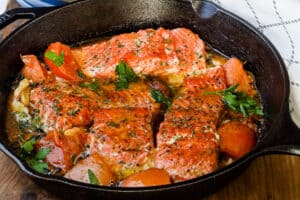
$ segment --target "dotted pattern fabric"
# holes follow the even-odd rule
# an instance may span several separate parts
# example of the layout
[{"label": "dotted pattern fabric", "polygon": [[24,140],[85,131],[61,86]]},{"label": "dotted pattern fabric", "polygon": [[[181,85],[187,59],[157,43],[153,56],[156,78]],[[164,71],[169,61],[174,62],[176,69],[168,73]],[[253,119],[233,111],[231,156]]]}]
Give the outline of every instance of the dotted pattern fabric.
[{"label": "dotted pattern fabric", "polygon": [[295,123],[300,127],[300,1],[298,0],[209,0],[241,17],[253,25],[263,34],[271,40],[281,55],[285,62],[289,74],[291,91],[289,100],[290,112]]}]

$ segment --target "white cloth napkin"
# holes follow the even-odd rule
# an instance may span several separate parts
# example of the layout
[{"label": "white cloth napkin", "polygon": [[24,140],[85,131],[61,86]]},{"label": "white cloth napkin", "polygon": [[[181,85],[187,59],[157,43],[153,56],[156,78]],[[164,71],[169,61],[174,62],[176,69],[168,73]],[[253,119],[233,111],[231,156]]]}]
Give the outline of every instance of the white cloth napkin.
[{"label": "white cloth napkin", "polygon": [[7,7],[8,0],[0,0],[0,14],[2,14],[6,9],[6,5]]},{"label": "white cloth napkin", "polygon": [[300,1],[298,0],[210,0],[222,7],[241,17],[249,22],[257,28],[262,33],[269,38],[278,50],[285,62],[289,74],[291,91],[289,105],[290,103],[290,110],[292,117],[296,124],[300,127]]}]

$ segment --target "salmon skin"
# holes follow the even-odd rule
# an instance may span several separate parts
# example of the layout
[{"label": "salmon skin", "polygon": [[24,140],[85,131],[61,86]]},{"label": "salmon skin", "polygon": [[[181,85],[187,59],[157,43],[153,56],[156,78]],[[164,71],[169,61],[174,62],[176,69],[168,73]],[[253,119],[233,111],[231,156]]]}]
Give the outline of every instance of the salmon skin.
[{"label": "salmon skin", "polygon": [[200,39],[198,35],[185,28],[178,28],[171,30],[169,30],[162,28],[156,30],[152,29],[139,30],[141,31],[131,33],[127,33],[115,36],[108,40],[73,49],[73,54],[77,62],[80,66],[84,74],[85,74],[89,77],[93,77],[109,79],[115,79],[115,68],[123,59],[139,76],[148,75],[168,79],[172,76],[179,76],[183,77],[196,71],[206,68],[206,64],[205,59],[206,55],[204,42]]},{"label": "salmon skin", "polygon": [[170,110],[166,113],[164,122],[160,126],[157,136],[157,153],[155,159],[155,163],[156,167],[165,169],[175,181],[187,180],[193,178],[212,172],[217,168],[218,158],[218,139],[216,129],[216,125],[224,105],[220,97],[216,95],[205,95],[205,91],[214,91],[226,88],[226,83],[223,67],[217,67],[208,70],[205,74],[193,77],[186,77],[184,84],[178,96],[174,101]]}]

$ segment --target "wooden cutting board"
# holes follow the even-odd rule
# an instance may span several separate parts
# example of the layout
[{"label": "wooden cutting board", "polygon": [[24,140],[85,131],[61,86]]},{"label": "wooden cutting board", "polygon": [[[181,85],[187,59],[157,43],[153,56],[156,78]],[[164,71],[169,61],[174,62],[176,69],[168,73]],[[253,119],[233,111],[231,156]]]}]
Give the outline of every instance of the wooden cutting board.
[{"label": "wooden cutting board", "polygon": [[[267,200],[300,200],[300,157],[283,155],[269,155],[260,157],[254,160],[246,170],[237,178],[217,192],[205,198],[207,200]],[[59,198],[37,185],[16,166],[17,165],[1,152],[0,153],[0,200],[59,200]],[[24,20],[19,20],[0,31],[0,41],[8,35],[13,30],[21,24],[24,23]],[[10,0],[9,9],[17,7],[19,6],[14,0]],[[196,195],[194,199],[200,199]]]}]

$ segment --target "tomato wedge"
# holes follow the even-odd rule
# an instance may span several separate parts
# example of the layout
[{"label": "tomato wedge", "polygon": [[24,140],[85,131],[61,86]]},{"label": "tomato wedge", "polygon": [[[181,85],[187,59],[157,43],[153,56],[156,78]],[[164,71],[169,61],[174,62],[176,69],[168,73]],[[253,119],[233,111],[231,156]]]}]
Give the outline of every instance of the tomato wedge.
[{"label": "tomato wedge", "polygon": [[59,42],[54,42],[56,43],[51,43],[48,48],[45,52],[44,57],[44,61],[49,67],[52,72],[57,76],[67,80],[74,81],[79,81],[82,79],[81,78],[78,74],[78,70],[80,70],[80,68],[76,62],[71,51],[70,47]]},{"label": "tomato wedge", "polygon": [[33,82],[41,82],[47,79],[47,71],[42,65],[39,61],[37,57],[34,55],[24,55],[22,56],[21,57],[22,62],[23,60],[24,66],[22,70],[22,75],[23,73],[24,77],[32,81]]},{"label": "tomato wedge", "polygon": [[218,132],[220,135],[220,151],[226,153],[232,157],[236,159],[237,159],[243,156],[250,151],[254,147],[256,143],[256,139],[255,132],[246,125],[241,123],[241,122],[236,121],[232,121],[222,125],[218,130]]}]

